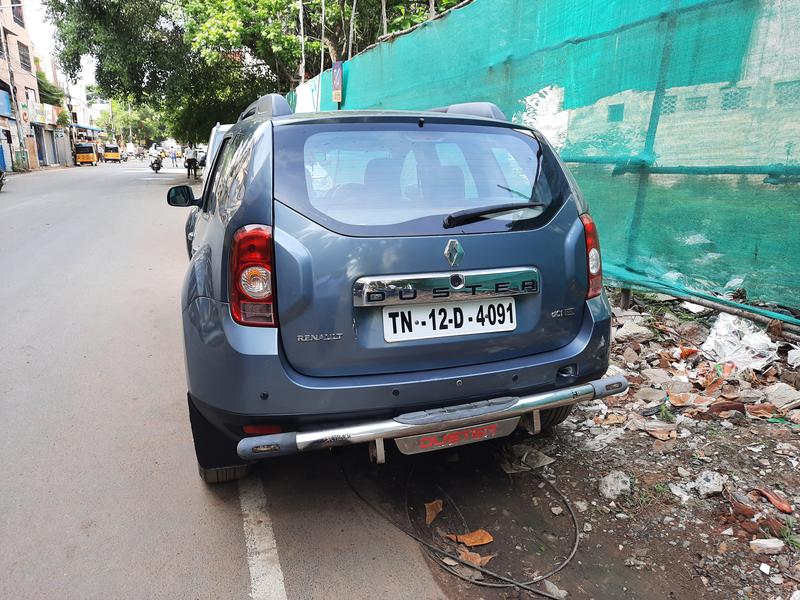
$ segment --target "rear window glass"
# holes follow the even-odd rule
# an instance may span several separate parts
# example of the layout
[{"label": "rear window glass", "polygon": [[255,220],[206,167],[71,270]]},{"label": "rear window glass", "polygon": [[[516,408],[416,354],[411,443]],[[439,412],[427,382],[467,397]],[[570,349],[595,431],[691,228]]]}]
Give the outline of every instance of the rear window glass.
[{"label": "rear window glass", "polygon": [[[290,125],[276,128],[275,179],[275,198],[334,231],[354,235],[437,235],[447,231],[472,233],[536,227],[551,216],[569,193],[569,185],[551,149],[526,131],[505,127],[461,125],[427,123],[422,127],[414,123],[354,123]],[[491,214],[476,222],[449,229],[443,227],[444,218],[451,213],[476,208],[527,202],[532,206],[510,212]]]}]

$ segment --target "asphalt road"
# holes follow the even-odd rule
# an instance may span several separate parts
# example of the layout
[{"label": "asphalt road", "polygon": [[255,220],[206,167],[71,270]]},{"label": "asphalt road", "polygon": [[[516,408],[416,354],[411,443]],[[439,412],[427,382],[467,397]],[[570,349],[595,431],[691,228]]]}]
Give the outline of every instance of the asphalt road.
[{"label": "asphalt road", "polygon": [[[186,408],[180,321],[179,292],[187,259],[182,239],[185,211],[165,206],[165,190],[186,178],[178,169],[154,174],[141,162],[12,175],[0,196],[0,455],[4,460],[0,502],[0,598],[30,599],[148,598],[254,598],[260,600],[307,598],[440,598],[444,596],[419,548],[365,506],[346,484],[334,455],[319,453],[262,466],[243,484],[205,485],[197,475]],[[359,468],[359,456],[348,458]]]}]

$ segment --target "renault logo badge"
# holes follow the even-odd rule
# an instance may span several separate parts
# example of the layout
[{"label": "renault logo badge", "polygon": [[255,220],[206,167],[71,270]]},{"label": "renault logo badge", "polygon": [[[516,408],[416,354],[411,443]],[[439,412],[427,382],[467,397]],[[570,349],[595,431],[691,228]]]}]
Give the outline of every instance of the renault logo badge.
[{"label": "renault logo badge", "polygon": [[450,239],[447,243],[444,252],[444,256],[452,268],[458,265],[463,257],[464,251],[460,243],[455,239]]}]

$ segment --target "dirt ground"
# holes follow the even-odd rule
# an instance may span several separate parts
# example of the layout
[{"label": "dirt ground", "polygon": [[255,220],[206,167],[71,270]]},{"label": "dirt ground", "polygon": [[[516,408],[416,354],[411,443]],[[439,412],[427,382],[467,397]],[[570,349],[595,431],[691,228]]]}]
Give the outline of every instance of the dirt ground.
[{"label": "dirt ground", "polygon": [[[800,401],[796,368],[786,362],[792,347],[775,336],[754,341],[743,336],[740,346],[751,346],[761,363],[745,368],[747,357],[736,356],[738,366],[704,342],[715,331],[716,313],[698,314],[666,299],[626,311],[618,310],[610,374],[625,373],[632,384],[626,395],[580,404],[563,424],[534,438],[520,431],[510,438],[413,457],[392,454],[387,465],[364,467],[362,455],[340,452],[342,466],[355,492],[399,527],[441,551],[426,550],[444,591],[452,598],[510,599],[536,596],[444,556],[445,551],[511,580],[527,583],[564,563],[578,535],[577,552],[560,571],[530,586],[560,598],[739,598],[799,600],[800,594],[800,527],[796,521],[800,499]],[[490,538],[451,540],[446,534],[463,534],[483,529],[493,541],[469,546]],[[431,503],[433,521],[426,525],[426,503]]]}]

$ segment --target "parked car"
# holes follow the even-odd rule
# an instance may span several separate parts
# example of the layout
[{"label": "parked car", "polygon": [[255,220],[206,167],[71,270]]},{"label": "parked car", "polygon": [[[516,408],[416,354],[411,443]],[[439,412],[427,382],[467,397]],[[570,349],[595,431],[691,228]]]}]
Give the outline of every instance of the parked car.
[{"label": "parked car", "polygon": [[198,207],[199,215],[186,235],[190,258],[181,296],[189,412],[200,475],[209,483],[244,477],[252,461],[337,446],[369,442],[373,458],[382,463],[387,446],[411,454],[501,437],[523,425],[533,434],[565,420],[574,403],[626,391],[624,377],[604,378],[609,360],[611,310],[603,289],[598,234],[577,184],[543,136],[536,129],[508,122],[496,106],[486,103],[455,105],[426,112],[360,111],[294,115],[283,97],[269,94],[254,102],[223,136],[200,199],[185,185],[168,190],[169,205]]}]

